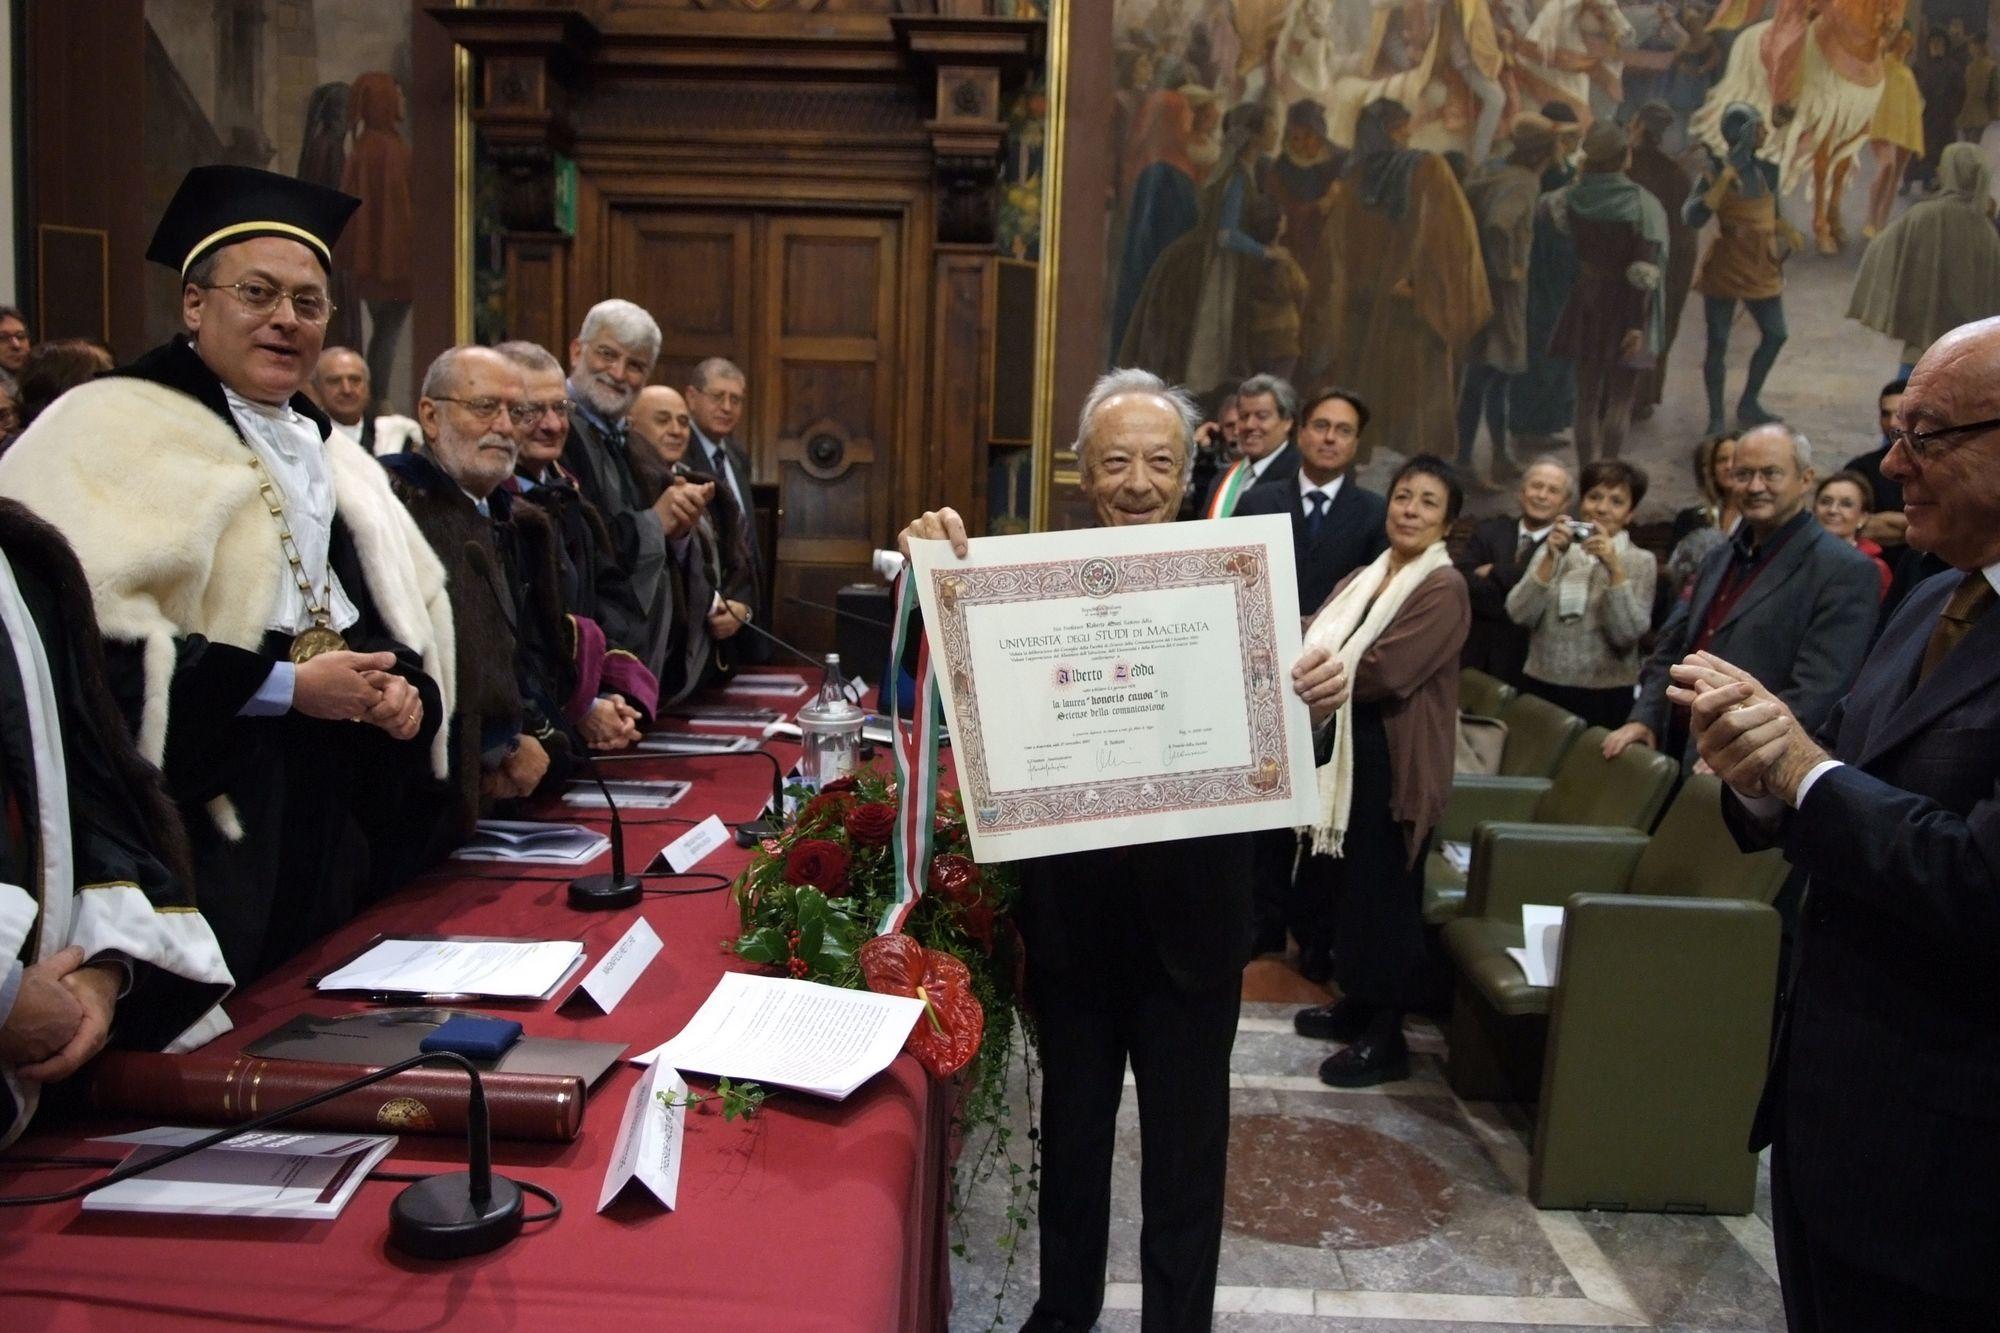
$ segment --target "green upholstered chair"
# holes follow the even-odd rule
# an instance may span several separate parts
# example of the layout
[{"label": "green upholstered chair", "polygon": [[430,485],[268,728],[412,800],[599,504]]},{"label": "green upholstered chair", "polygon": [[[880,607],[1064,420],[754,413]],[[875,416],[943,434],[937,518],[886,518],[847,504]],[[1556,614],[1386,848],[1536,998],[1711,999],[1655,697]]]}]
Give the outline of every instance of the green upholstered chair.
[{"label": "green upholstered chair", "polygon": [[1549,778],[1585,729],[1583,719],[1535,695],[1519,694],[1504,703],[1499,716],[1509,729],[1498,776]]},{"label": "green upholstered chair", "polygon": [[1460,673],[1459,686],[1459,708],[1462,712],[1482,717],[1499,718],[1506,704],[1518,695],[1516,689],[1485,672],[1465,667]]},{"label": "green upholstered chair", "polygon": [[[1716,779],[1691,777],[1651,839],[1629,831],[1489,824],[1478,830],[1466,914],[1444,926],[1443,941],[1457,977],[1447,1073],[1461,1097],[1538,1101],[1529,1197],[1540,1207],[1743,1213],[1754,1203],[1756,1158],[1745,1145],[1768,1058],[1780,925],[1769,904],[1786,877],[1786,866],[1777,852],[1739,853],[1722,821]],[[1556,987],[1533,988],[1504,950],[1522,943],[1520,908],[1525,903],[1563,903],[1566,911]]]},{"label": "green upholstered chair", "polygon": [[[1473,834],[1485,822],[1502,821],[1623,828],[1643,834],[1650,830],[1669,798],[1679,771],[1676,761],[1648,747],[1630,746],[1613,760],[1602,757],[1603,728],[1591,728],[1567,748],[1553,777],[1458,776],[1425,866],[1424,915],[1427,922],[1437,926],[1458,916],[1465,900],[1466,879],[1435,846],[1448,841],[1472,844],[1475,869],[1479,846]],[[1511,707],[1542,702],[1524,694]]]}]

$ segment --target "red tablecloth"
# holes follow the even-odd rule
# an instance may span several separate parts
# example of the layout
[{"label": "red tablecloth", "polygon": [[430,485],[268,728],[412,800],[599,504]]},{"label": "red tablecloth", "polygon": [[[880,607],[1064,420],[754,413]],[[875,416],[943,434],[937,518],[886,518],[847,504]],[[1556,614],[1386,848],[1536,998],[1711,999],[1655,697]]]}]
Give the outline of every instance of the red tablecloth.
[{"label": "red tablecloth", "polygon": [[[450,1264],[411,1260],[386,1248],[387,1208],[401,1184],[367,1182],[332,1224],[81,1213],[79,1203],[0,1212],[0,1329],[141,1328],[229,1324],[340,1329],[561,1328],[593,1333],[624,1327],[883,1330],[943,1328],[949,1301],[946,1236],[948,1106],[908,1055],[843,1103],[775,1093],[753,1121],[725,1123],[718,1112],[688,1111],[678,1208],[669,1214],[646,1198],[623,1198],[601,1216],[593,1210],[637,1069],[622,1062],[593,1089],[580,1138],[566,1146],[496,1141],[495,1169],[555,1191],[566,1211],[495,1253]],[[677,1033],[725,970],[745,967],[724,949],[737,924],[727,894],[651,899],[628,911],[587,914],[568,909],[562,884],[467,877],[508,874],[504,867],[454,864],[420,881],[227,1004],[237,1027],[213,1048],[233,1050],[307,1009],[321,1014],[355,1006],[312,996],[306,979],[347,958],[378,932],[444,932],[582,939],[593,963],[642,915],[666,946],[611,1016],[539,1006],[479,1006],[521,1019],[529,1034],[627,1042],[635,1054]],[[627,816],[628,848],[635,869],[687,825],[645,821],[719,813],[726,823],[754,817],[770,786],[767,766],[739,759],[668,759],[607,765],[618,776],[688,776],[698,784],[673,810]],[[104,1122],[33,1133],[10,1154],[106,1153],[85,1138],[131,1126]],[[403,1137],[385,1169],[462,1164],[464,1145],[445,1137]],[[84,1169],[0,1170],[0,1190],[13,1194],[57,1190],[88,1178]],[[697,867],[734,875],[748,856],[731,844]],[[563,876],[567,871],[533,866],[522,875]],[[787,766],[797,752],[772,746]]]}]

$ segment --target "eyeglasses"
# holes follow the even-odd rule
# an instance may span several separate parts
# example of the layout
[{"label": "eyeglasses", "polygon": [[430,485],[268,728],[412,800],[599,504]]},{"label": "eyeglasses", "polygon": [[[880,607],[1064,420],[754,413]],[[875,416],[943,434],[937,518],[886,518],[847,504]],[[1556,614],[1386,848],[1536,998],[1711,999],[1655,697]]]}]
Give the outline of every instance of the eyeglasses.
[{"label": "eyeglasses", "polygon": [[541,402],[531,402],[523,405],[529,415],[520,419],[524,425],[538,420],[544,413],[552,413],[561,421],[567,421],[571,415],[572,404],[565,397]]},{"label": "eyeglasses", "polygon": [[516,426],[529,425],[537,419],[543,409],[543,405],[519,404],[507,404],[498,399],[489,397],[469,399],[432,394],[432,400],[457,403],[482,424],[492,422],[504,412]]},{"label": "eyeglasses", "polygon": [[638,358],[608,344],[598,343],[588,347],[589,358],[602,370],[620,370],[643,377],[651,373],[652,362]]},{"label": "eyeglasses", "polygon": [[698,388],[693,391],[700,396],[726,408],[741,408],[745,402],[745,394],[736,392],[717,392]]},{"label": "eyeglasses", "polygon": [[1760,469],[1752,469],[1744,468],[1731,471],[1730,476],[1737,485],[1747,486],[1753,481],[1761,478],[1768,487],[1774,488],[1794,474],[1782,467],[1771,466]]},{"label": "eyeglasses", "polygon": [[281,301],[289,300],[295,315],[301,322],[317,325],[325,324],[337,310],[324,292],[306,289],[288,291],[272,284],[254,279],[247,279],[233,284],[198,284],[204,290],[229,290],[247,310],[260,316],[274,313]]},{"label": "eyeglasses", "polygon": [[1915,432],[1899,428],[1891,428],[1885,433],[1893,446],[1899,442],[1910,455],[1920,463],[1931,461],[1947,452],[1947,447],[1941,442],[1951,437],[1968,435],[2000,427],[2000,417],[1968,424],[1949,426],[1929,431]]}]

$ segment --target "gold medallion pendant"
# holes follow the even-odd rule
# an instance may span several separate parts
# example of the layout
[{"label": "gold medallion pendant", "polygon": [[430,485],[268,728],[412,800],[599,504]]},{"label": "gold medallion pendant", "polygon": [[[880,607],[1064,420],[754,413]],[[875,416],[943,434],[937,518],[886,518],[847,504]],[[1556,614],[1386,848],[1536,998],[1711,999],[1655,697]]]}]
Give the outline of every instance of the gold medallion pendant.
[{"label": "gold medallion pendant", "polygon": [[293,664],[301,664],[324,653],[345,650],[348,645],[338,632],[324,625],[318,625],[304,631],[295,637],[290,646],[289,655]]}]

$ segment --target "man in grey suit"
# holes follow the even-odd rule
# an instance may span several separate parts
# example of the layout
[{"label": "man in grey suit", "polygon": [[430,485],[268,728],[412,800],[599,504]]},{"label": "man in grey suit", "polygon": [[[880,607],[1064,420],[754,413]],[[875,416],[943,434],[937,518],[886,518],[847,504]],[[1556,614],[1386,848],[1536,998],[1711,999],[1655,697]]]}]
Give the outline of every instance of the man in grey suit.
[{"label": "man in grey suit", "polygon": [[1808,877],[1795,960],[1752,1147],[1771,1146],[1777,1259],[1791,1329],[2000,1328],[2000,1290],[1991,1273],[2000,1242],[2000,980],[2000,615],[1991,613],[2000,591],[2000,319],[1955,329],[1933,345],[1913,371],[1883,468],[1904,486],[1908,544],[1942,559],[1952,570],[1922,583],[1895,613],[1849,694],[1818,733],[1751,673],[1706,654],[1675,668],[1675,697],[1688,705],[1701,756],[1729,786],[1723,813],[1746,850],[1776,845]]},{"label": "man in grey suit", "polygon": [[1710,554],[1697,571],[1690,596],[1673,610],[1642,673],[1632,717],[1603,743],[1607,759],[1635,742],[1660,749],[1692,765],[1695,755],[1685,712],[1668,698],[1669,669],[1694,652],[1707,651],[1738,664],[1768,684],[1809,728],[1820,725],[1846,690],[1867,651],[1879,608],[1880,584],[1873,562],[1817,524],[1808,506],[1815,479],[1810,441],[1780,422],[1750,430],[1738,442],[1733,463],[1742,494],[1744,521],[1733,540]]},{"label": "man in grey suit", "polygon": [[[747,548],[747,562],[738,581],[722,590],[725,599],[752,607],[751,620],[768,620],[770,615],[757,520],[751,493],[751,461],[742,446],[733,439],[747,405],[747,382],[743,370],[725,358],[711,357],[696,365],[685,395],[695,433],[686,462],[716,479],[717,487],[734,505],[740,520],[741,543]],[[743,660],[761,662],[768,660],[767,644],[760,634],[736,639],[734,653]]]}]

